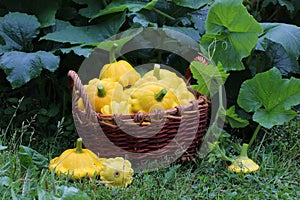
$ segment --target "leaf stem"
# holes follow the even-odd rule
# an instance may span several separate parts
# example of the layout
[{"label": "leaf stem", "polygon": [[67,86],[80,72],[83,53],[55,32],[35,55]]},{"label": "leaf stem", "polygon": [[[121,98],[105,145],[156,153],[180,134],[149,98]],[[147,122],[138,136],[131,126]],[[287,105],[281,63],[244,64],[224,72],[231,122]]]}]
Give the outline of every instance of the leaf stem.
[{"label": "leaf stem", "polygon": [[258,126],[257,126],[253,135],[249,143],[249,147],[247,148],[251,148],[250,147],[253,143],[256,138],[258,133],[261,128],[261,126],[259,123]]},{"label": "leaf stem", "polygon": [[171,20],[175,20],[175,18],[169,15],[164,12],[162,12],[162,11],[155,8],[150,9],[165,17]]}]

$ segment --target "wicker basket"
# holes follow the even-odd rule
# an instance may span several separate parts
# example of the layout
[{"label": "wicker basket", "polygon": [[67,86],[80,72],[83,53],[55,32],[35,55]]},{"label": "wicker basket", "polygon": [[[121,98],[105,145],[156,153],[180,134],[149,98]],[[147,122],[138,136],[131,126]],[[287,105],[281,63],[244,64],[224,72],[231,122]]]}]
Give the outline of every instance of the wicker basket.
[{"label": "wicker basket", "polygon": [[[91,150],[100,157],[115,157],[119,156],[124,157],[133,163],[133,167],[137,167],[144,163],[151,161],[157,161],[161,164],[163,160],[169,162],[184,162],[192,160],[195,156],[198,148],[201,144],[204,135],[206,131],[206,126],[208,119],[208,109],[209,105],[206,97],[200,94],[197,100],[192,101],[190,104],[176,107],[172,109],[150,113],[124,114],[104,115],[96,112],[92,109],[87,96],[80,79],[76,72],[70,70],[68,75],[71,79],[72,95],[72,107],[74,121],[79,135],[83,139],[83,143],[85,147]],[[77,103],[79,98],[83,98],[83,103],[85,107],[85,111],[78,110]]]}]

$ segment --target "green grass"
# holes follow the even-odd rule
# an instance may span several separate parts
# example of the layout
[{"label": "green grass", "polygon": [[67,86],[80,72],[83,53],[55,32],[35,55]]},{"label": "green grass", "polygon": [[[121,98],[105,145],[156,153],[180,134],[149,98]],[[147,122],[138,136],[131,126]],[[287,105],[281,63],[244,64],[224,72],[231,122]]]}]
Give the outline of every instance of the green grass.
[{"label": "green grass", "polygon": [[[178,199],[182,200],[199,199],[299,199],[300,193],[300,171],[299,167],[300,153],[300,114],[288,124],[284,126],[277,127],[268,132],[266,131],[259,141],[258,139],[250,151],[248,156],[260,164],[260,169],[256,173],[250,174],[237,174],[228,172],[226,169],[230,163],[222,161],[218,161],[214,163],[208,162],[208,158],[198,159],[194,162],[182,165],[173,165],[167,168],[147,173],[135,174],[133,183],[128,187],[124,189],[109,189],[104,186],[98,178],[72,181],[67,178],[58,177],[49,171],[45,166],[45,162],[33,159],[33,152],[29,152],[28,154],[20,153],[16,146],[20,143],[20,139],[11,140],[8,144],[8,149],[0,151],[0,199],[118,199]],[[52,157],[51,154],[44,154],[44,158],[48,161]],[[15,128],[16,133],[21,132],[25,130]]]}]

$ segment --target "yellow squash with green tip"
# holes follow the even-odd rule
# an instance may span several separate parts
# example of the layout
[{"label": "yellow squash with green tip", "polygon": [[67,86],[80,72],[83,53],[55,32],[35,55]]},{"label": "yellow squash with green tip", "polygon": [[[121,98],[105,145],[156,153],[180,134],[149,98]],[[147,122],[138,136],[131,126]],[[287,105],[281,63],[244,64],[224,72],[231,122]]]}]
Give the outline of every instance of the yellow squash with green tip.
[{"label": "yellow squash with green tip", "polygon": [[[100,80],[96,78],[93,79],[88,82],[88,85],[84,85],[84,88],[88,96],[88,100],[89,100],[92,107],[95,111],[96,112],[100,113],[102,108],[106,105],[109,105],[113,100],[118,101],[122,101],[124,93],[123,92],[123,87],[119,83],[114,81],[111,79],[106,79]],[[78,103],[78,107],[80,110],[84,110],[84,107],[82,99],[79,99]]]},{"label": "yellow squash with green tip", "polygon": [[96,175],[99,175],[102,169],[102,163],[98,156],[88,149],[83,149],[82,146],[82,139],[78,137],[76,145],[76,148],[72,149],[68,149],[63,152],[59,157],[56,157],[50,161],[49,165],[49,169],[54,171],[57,175],[64,175],[69,176],[73,179],[78,179],[86,177],[92,177]]},{"label": "yellow squash with green tip", "polygon": [[138,87],[133,89],[131,93],[130,94],[129,105],[130,103],[130,109],[131,113],[143,112],[146,113],[153,112],[156,110],[165,110],[173,108],[179,105],[180,105],[179,101],[176,95],[165,85],[161,84],[157,82],[151,82],[149,83],[145,83]]}]

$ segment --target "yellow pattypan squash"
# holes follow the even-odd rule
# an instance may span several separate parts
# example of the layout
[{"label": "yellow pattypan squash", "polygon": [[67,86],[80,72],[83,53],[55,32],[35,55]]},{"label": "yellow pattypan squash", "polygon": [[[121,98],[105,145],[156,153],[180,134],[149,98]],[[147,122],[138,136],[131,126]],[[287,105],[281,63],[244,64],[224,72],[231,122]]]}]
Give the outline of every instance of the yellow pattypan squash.
[{"label": "yellow pattypan squash", "polygon": [[161,69],[159,64],[154,64],[154,69],[146,73],[143,77],[143,79],[151,79],[151,77],[155,77],[159,83],[165,84],[166,85],[176,94],[180,103],[180,105],[184,105],[190,103],[190,101],[195,100],[195,98],[194,94],[190,91],[188,89],[185,81],[174,72],[170,71],[166,69]]},{"label": "yellow pattypan squash", "polygon": [[106,105],[101,109],[101,113],[104,114],[130,114],[130,111],[128,101],[122,101],[120,102],[112,101],[110,105]]},{"label": "yellow pattypan squash", "polygon": [[119,61],[113,62],[109,64],[104,65],[100,72],[99,79],[103,79],[108,78],[120,83],[123,87],[126,87],[132,85],[140,78],[140,74],[126,61],[125,60],[121,60]]},{"label": "yellow pattypan squash", "polygon": [[228,166],[228,170],[233,172],[240,173],[240,172],[244,173],[248,173],[257,171],[259,169],[259,165],[258,165],[251,159],[247,156],[247,154],[248,144],[243,144],[240,156],[234,160],[230,166]]},{"label": "yellow pattypan squash", "polygon": [[[110,79],[106,79],[100,80],[96,78],[93,79],[88,82],[88,85],[84,85],[89,100],[93,109],[97,112],[101,112],[102,107],[106,105],[109,105],[113,100],[118,102],[123,100],[124,96],[123,88],[118,82],[114,82],[114,81]],[[78,107],[80,110],[84,110],[84,106],[81,98],[78,102]]]},{"label": "yellow pattypan squash", "polygon": [[136,88],[131,92],[129,102],[130,106],[130,110],[132,113],[143,112],[145,113],[152,112],[156,110],[166,110],[172,108],[173,108],[179,105],[179,102],[176,95],[165,85],[161,84],[157,82],[150,82],[142,85]]},{"label": "yellow pattypan squash", "polygon": [[133,179],[134,171],[131,167],[131,163],[127,160],[126,160],[121,157],[117,157],[115,158],[103,159],[103,167],[101,172],[100,173],[100,179],[106,183],[106,186],[111,187],[126,187],[131,183]]},{"label": "yellow pattypan squash", "polygon": [[76,145],[76,148],[72,149],[65,150],[59,157],[56,157],[50,161],[49,166],[49,170],[54,170],[57,175],[69,175],[73,178],[75,179],[79,179],[85,177],[92,177],[95,175],[99,175],[102,169],[102,163],[98,157],[98,156],[88,149],[83,149],[82,146],[82,139],[78,137]]}]

